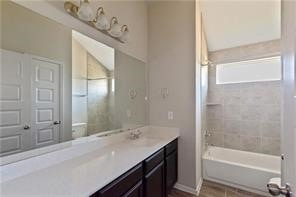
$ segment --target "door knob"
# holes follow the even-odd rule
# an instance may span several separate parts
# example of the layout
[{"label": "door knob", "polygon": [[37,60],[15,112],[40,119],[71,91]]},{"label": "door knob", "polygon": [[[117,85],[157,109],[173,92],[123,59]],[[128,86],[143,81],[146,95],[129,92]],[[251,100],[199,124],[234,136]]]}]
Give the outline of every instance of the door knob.
[{"label": "door knob", "polygon": [[54,121],[53,124],[56,125],[61,124],[61,121]]},{"label": "door knob", "polygon": [[30,125],[26,125],[22,128],[25,130],[26,130],[30,129]]}]

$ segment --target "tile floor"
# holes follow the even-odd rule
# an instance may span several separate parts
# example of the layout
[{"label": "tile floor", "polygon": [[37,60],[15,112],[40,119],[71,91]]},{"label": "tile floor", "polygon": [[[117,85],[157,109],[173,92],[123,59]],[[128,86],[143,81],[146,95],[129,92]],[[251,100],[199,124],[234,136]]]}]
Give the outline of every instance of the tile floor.
[{"label": "tile floor", "polygon": [[[204,181],[200,192],[199,197],[262,197],[261,195],[255,194],[238,189],[230,187],[215,183],[207,181]],[[173,189],[169,195],[167,196],[170,197],[196,197],[195,195],[180,191],[181,190]]]}]

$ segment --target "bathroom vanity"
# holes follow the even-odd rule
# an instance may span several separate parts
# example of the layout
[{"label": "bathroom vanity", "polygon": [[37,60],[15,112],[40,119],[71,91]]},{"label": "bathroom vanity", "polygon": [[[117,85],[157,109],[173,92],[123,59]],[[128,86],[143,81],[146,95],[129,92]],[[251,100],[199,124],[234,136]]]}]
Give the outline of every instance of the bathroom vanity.
[{"label": "bathroom vanity", "polygon": [[130,139],[130,131],[126,131],[108,136],[90,136],[79,142],[73,141],[72,146],[60,150],[1,166],[1,196],[85,196],[114,197],[119,196],[142,197],[162,197],[166,196],[177,180],[178,141],[179,133],[178,129],[173,128],[157,127],[148,126],[141,128],[141,136],[137,139]]},{"label": "bathroom vanity", "polygon": [[90,196],[107,197],[126,196],[141,197],[143,196],[148,197],[157,197],[166,196],[166,195],[177,181],[177,139],[168,144],[146,159],[121,176],[111,183],[106,186],[102,189]]}]

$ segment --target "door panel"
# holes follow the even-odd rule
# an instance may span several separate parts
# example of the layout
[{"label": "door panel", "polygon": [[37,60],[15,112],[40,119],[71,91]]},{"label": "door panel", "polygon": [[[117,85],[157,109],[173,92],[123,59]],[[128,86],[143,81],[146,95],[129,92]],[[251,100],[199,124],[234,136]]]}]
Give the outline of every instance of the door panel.
[{"label": "door panel", "polygon": [[0,86],[0,155],[2,156],[30,149],[31,137],[31,131],[22,128],[26,125],[30,125],[30,118],[28,115],[30,112],[30,66],[27,65],[28,59],[23,54],[5,50],[0,50],[1,55],[0,70],[1,77]]},{"label": "door panel", "polygon": [[55,120],[59,122],[59,107],[60,69],[60,64],[49,61],[41,58],[37,58],[33,57],[31,60],[32,68],[32,114],[32,129],[33,133],[32,138],[33,142],[32,147],[41,147],[47,145],[54,144],[59,142],[59,124],[54,124]]},{"label": "door panel", "polygon": [[37,91],[37,101],[40,102],[53,102],[53,99],[54,89],[38,88]]},{"label": "door panel", "polygon": [[0,100],[3,101],[20,101],[21,99],[21,86],[17,85],[9,84],[5,84],[1,85],[1,91],[2,89],[1,93],[2,93],[0,96]]}]

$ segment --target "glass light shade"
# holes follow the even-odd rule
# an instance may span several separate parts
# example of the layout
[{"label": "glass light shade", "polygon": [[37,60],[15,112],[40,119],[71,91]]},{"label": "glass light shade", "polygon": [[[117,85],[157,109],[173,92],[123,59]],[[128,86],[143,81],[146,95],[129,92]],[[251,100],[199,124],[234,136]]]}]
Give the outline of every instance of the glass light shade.
[{"label": "glass light shade", "polygon": [[109,32],[111,36],[112,35],[114,37],[120,37],[122,34],[121,27],[118,23],[116,18],[112,18],[111,23],[111,28]]},{"label": "glass light shade", "polygon": [[122,34],[120,38],[121,41],[126,42],[129,40],[129,31],[130,30],[126,29],[122,32]]},{"label": "glass light shade", "polygon": [[109,22],[107,18],[103,12],[102,12],[98,14],[96,20],[95,26],[99,29],[104,30],[108,30],[110,26]]},{"label": "glass light shade", "polygon": [[91,7],[90,6],[89,2],[86,0],[82,1],[81,1],[79,9],[77,13],[78,17],[82,20],[87,21],[92,21],[93,19],[93,11]]}]

